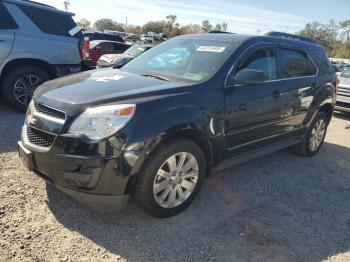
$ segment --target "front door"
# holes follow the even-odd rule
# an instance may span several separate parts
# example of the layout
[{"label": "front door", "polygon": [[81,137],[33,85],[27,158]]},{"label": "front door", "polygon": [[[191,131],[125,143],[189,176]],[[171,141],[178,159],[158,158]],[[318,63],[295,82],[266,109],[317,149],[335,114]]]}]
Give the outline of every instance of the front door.
[{"label": "front door", "polygon": [[243,69],[251,69],[263,71],[265,78],[265,82],[258,84],[239,84],[226,90],[225,101],[225,133],[227,140],[227,152],[226,157],[228,158],[263,146],[278,138],[288,128],[284,122],[285,116],[286,101],[283,95],[283,89],[280,82],[277,79],[277,47],[270,45],[265,45],[252,48],[236,64],[232,74],[234,74]]}]

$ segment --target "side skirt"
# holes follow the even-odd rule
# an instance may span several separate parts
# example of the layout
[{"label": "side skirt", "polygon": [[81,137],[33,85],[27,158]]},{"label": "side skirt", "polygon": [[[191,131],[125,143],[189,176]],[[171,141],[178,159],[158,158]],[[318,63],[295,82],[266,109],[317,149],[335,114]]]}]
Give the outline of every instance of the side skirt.
[{"label": "side skirt", "polygon": [[300,137],[293,137],[288,139],[280,141],[253,151],[248,152],[231,158],[223,161],[219,163],[216,167],[213,168],[213,171],[221,171],[225,169],[230,168],[239,164],[255,159],[282,149],[287,148],[291,146],[300,142]]}]

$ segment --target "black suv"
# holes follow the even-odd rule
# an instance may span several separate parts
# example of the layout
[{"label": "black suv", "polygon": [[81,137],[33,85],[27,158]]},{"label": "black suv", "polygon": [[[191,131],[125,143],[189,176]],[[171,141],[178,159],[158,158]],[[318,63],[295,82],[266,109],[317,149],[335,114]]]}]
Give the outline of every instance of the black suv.
[{"label": "black suv", "polygon": [[322,47],[303,38],[291,35],[273,33],[268,36],[251,36],[235,34],[214,33],[177,37],[160,44],[136,58],[120,70],[114,69],[89,71],[45,83],[37,89],[28,110],[19,145],[19,154],[28,168],[56,186],[60,190],[81,202],[101,211],[116,211],[125,207],[131,194],[146,211],[155,216],[162,217],[174,215],[185,209],[196,196],[203,181],[211,169],[220,170],[283,148],[291,147],[293,151],[302,156],[313,156],[318,152],[324,140],[327,128],[333,113],[336,96],[336,77]]}]

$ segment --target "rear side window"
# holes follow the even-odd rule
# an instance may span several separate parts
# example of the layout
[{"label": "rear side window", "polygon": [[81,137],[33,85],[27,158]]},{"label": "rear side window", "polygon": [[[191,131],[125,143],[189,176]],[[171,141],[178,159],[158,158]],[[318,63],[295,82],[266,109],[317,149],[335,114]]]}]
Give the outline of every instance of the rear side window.
[{"label": "rear side window", "polygon": [[19,7],[31,20],[42,32],[54,35],[67,36],[71,36],[69,33],[70,30],[76,27],[76,24],[70,15],[52,11],[46,9],[23,5],[19,5]]},{"label": "rear side window", "polygon": [[299,51],[288,49],[282,49],[284,48],[280,49],[280,78],[289,78],[298,77],[311,76],[316,74],[316,69],[313,63],[312,62],[305,53]]},{"label": "rear side window", "polygon": [[16,23],[6,8],[3,3],[0,2],[0,29],[17,29],[18,27]]},{"label": "rear side window", "polygon": [[262,71],[264,74],[266,82],[268,80],[275,80],[277,77],[277,71],[276,67],[277,61],[276,56],[276,52],[274,48],[261,48],[256,51],[240,66],[240,70],[245,69],[249,69]]}]

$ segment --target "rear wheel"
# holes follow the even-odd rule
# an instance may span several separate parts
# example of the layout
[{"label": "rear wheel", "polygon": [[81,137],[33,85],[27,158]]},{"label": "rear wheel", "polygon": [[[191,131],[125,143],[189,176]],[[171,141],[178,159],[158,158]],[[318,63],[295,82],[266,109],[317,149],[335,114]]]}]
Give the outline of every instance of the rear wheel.
[{"label": "rear wheel", "polygon": [[193,200],[197,194],[207,171],[205,157],[203,153],[196,143],[186,139],[178,139],[171,142],[166,143],[160,146],[150,157],[138,177],[136,188],[134,196],[137,203],[153,216],[160,217],[167,217],[177,214],[185,209]]},{"label": "rear wheel", "polygon": [[299,155],[306,156],[312,156],[316,154],[320,149],[321,148],[325,138],[327,131],[327,129],[329,122],[327,115],[322,112],[318,112],[316,116],[312,122],[305,137],[304,138],[300,143],[292,147],[292,151]]},{"label": "rear wheel", "polygon": [[2,91],[7,103],[20,111],[24,112],[26,109],[31,99],[36,88],[43,83],[51,79],[48,73],[40,68],[33,66],[23,66],[15,69],[11,71],[6,75],[4,80],[2,84]]}]

